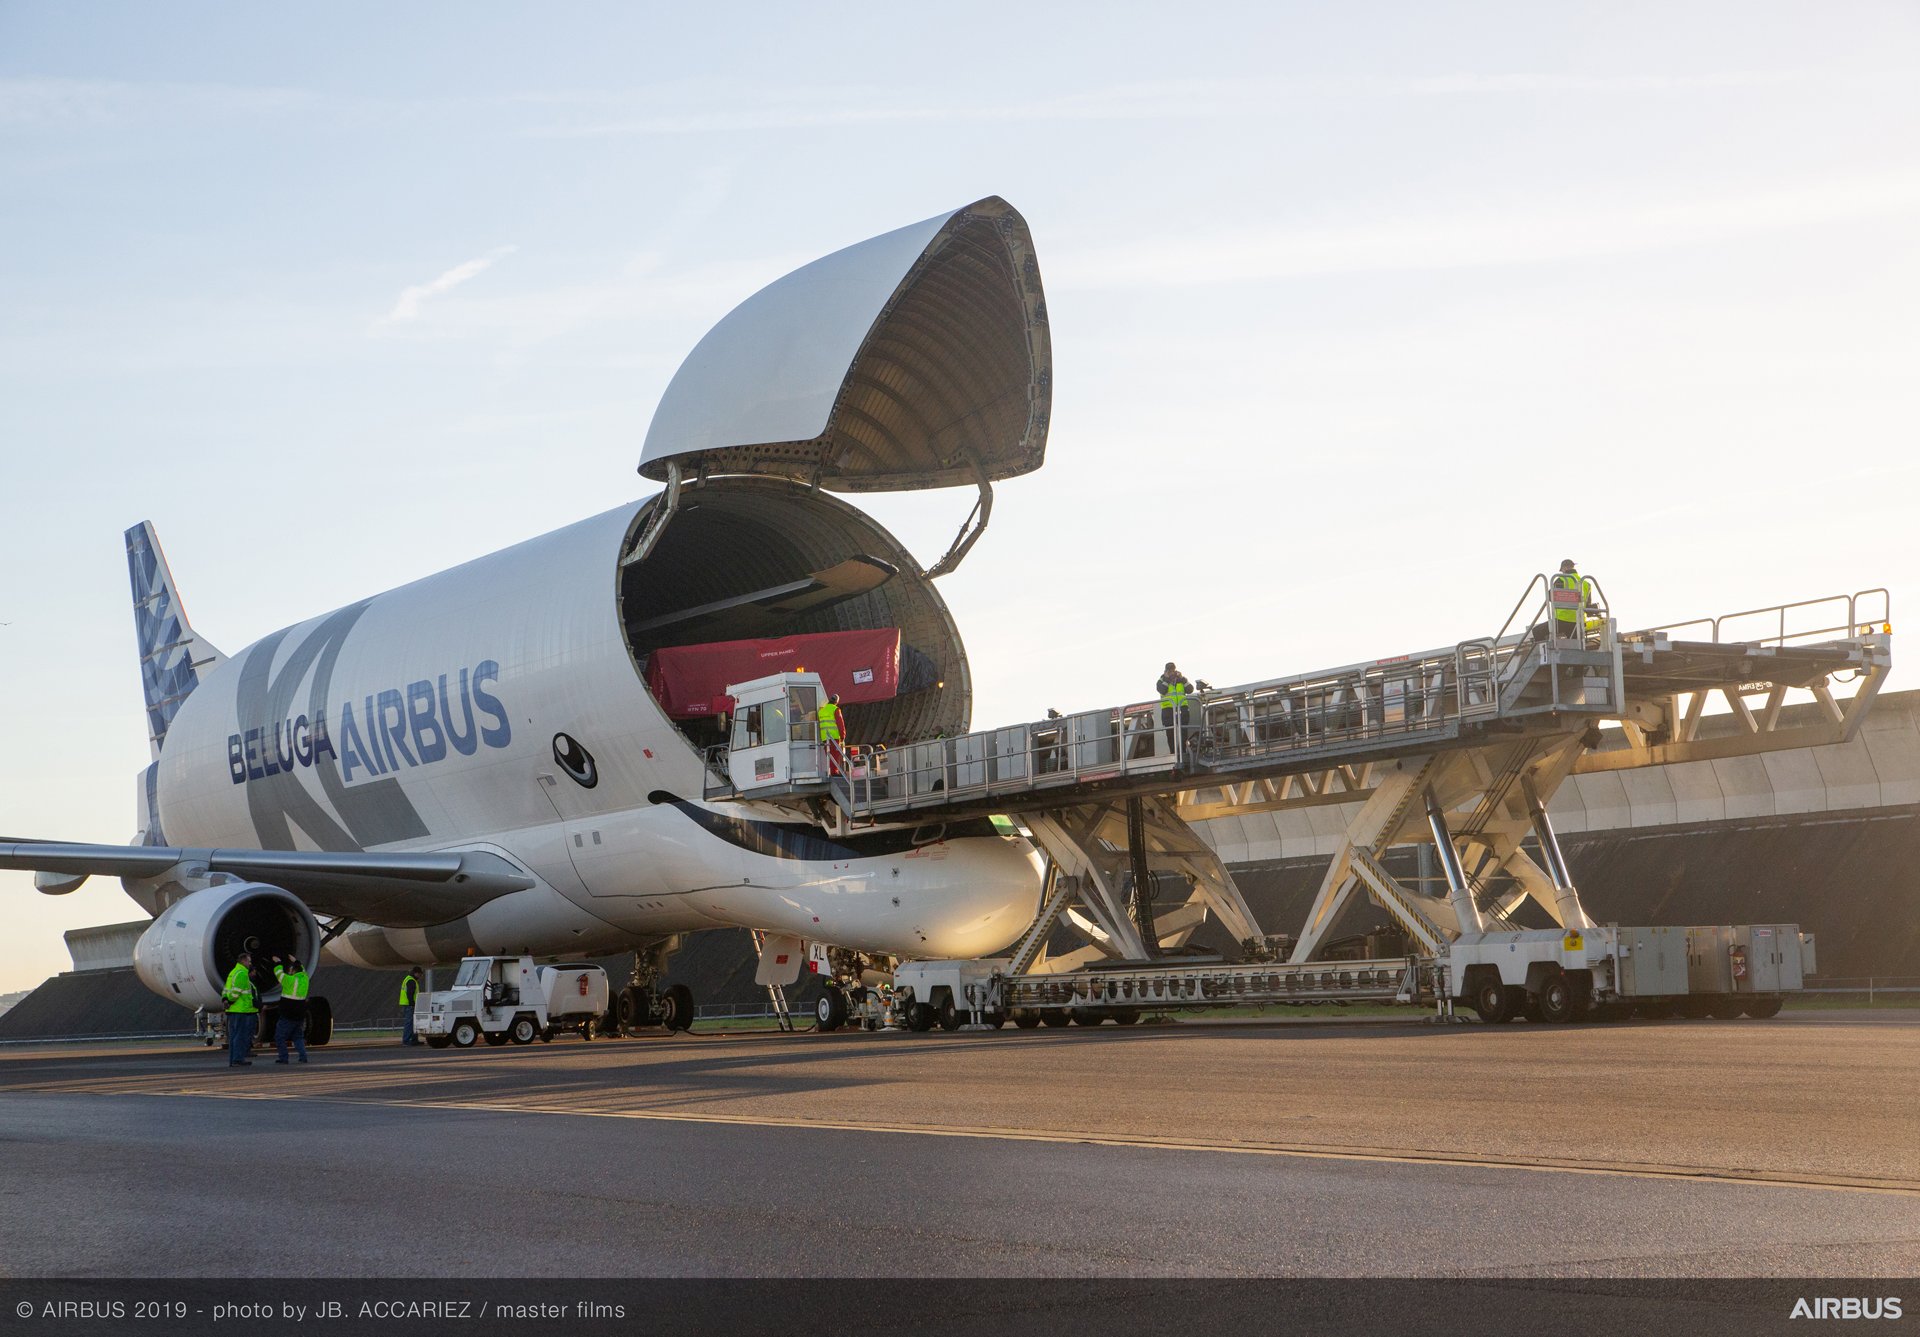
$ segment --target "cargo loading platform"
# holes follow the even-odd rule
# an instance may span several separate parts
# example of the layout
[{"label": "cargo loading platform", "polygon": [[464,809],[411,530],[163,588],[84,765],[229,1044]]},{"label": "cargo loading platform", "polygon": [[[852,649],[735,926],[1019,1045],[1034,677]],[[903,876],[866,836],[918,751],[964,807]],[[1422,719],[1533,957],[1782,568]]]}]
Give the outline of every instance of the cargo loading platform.
[{"label": "cargo loading platform", "polygon": [[[833,832],[989,816],[1016,823],[1048,857],[1047,884],[1036,920],[1004,959],[906,966],[907,1025],[1126,1019],[1144,1007],[1322,1000],[1470,1001],[1488,1019],[1541,1014],[1550,1019],[1685,1011],[1764,1014],[1813,967],[1813,944],[1790,925],[1655,929],[1600,927],[1586,914],[1545,810],[1558,786],[1574,772],[1628,769],[1847,741],[1858,727],[1892,664],[1888,593],[1872,590],[1623,633],[1599,591],[1574,624],[1554,619],[1550,581],[1537,575],[1497,633],[1446,647],[1220,690],[1200,689],[1181,707],[1149,701],[880,749],[816,742],[804,698],[793,701],[791,736],[760,744],[781,754],[777,769],[739,746],[710,753],[707,798],[769,802],[800,811]],[[1306,920],[1295,933],[1268,934],[1255,920],[1223,864],[1189,823],[1238,814],[1357,803]],[[1361,890],[1398,926],[1405,955],[1357,961],[1323,960],[1333,923]],[[1241,961],[1194,956],[1188,939],[1211,914],[1241,946]],[[1397,879],[1382,862],[1388,848],[1421,844],[1429,876]],[[1734,734],[1702,739],[1699,722],[1717,699],[1742,726]],[[1819,703],[1814,723],[1782,724],[1790,692]],[[1531,898],[1555,928],[1521,929],[1513,914]],[[1072,951],[1048,954],[1060,926],[1084,940]],[[854,984],[847,1000],[850,1016],[866,991]]]}]

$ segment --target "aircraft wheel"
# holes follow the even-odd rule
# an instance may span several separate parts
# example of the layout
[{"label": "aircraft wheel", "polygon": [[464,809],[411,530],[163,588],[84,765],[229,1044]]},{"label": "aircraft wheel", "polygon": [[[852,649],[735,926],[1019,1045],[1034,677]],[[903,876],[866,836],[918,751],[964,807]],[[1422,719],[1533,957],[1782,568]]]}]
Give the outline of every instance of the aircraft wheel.
[{"label": "aircraft wheel", "polygon": [[449,1040],[454,1046],[464,1049],[471,1048],[479,1041],[480,1033],[477,1023],[470,1019],[461,1019],[455,1023]]},{"label": "aircraft wheel", "polygon": [[626,1031],[651,1025],[651,1001],[649,992],[644,986],[630,985],[621,990],[612,1009],[616,1031]]},{"label": "aircraft wheel", "polygon": [[1782,1009],[1785,999],[1781,996],[1752,997],[1745,1002],[1743,1010],[1747,1017],[1757,1019],[1767,1019],[1776,1016]]},{"label": "aircraft wheel", "polygon": [[660,997],[663,1024],[670,1031],[690,1031],[694,1021],[694,1001],[690,988],[684,984],[676,984],[669,987]]},{"label": "aircraft wheel", "polygon": [[1573,984],[1563,972],[1543,981],[1538,997],[1536,1019],[1547,1023],[1562,1024],[1576,1020],[1576,1002]]},{"label": "aircraft wheel", "polygon": [[531,1016],[521,1015],[515,1018],[508,1031],[508,1037],[513,1044],[523,1046],[531,1043],[540,1035],[540,1029]]},{"label": "aircraft wheel", "polygon": [[848,1014],[848,1000],[846,992],[836,987],[829,987],[820,995],[815,1007],[817,1026],[822,1033],[836,1031],[846,1022]]},{"label": "aircraft wheel", "polygon": [[1511,1004],[1506,989],[1496,978],[1490,982],[1483,982],[1473,995],[1471,1004],[1483,1023],[1492,1024],[1504,1023],[1512,1017]]},{"label": "aircraft wheel", "polygon": [[314,1047],[326,1046],[330,1041],[333,1033],[333,1016],[329,1002],[325,997],[315,996],[308,999],[309,1010],[306,1039],[308,1045]]}]

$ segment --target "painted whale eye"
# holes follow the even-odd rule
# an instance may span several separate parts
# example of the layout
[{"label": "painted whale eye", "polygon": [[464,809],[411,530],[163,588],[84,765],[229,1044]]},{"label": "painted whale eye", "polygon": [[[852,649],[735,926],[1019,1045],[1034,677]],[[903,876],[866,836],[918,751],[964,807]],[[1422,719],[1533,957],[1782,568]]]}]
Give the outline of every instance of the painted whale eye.
[{"label": "painted whale eye", "polygon": [[599,776],[594,759],[577,740],[563,732],[554,736],[552,745],[555,761],[575,782],[588,789],[597,786]]}]

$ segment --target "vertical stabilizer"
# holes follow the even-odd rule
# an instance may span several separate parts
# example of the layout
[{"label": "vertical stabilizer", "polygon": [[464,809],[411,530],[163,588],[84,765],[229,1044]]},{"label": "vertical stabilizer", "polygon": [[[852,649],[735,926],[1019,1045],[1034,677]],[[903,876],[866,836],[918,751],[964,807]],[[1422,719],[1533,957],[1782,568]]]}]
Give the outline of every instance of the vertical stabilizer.
[{"label": "vertical stabilizer", "polygon": [[126,531],[125,537],[141,672],[153,759],[158,760],[169,725],[180,705],[198,684],[202,672],[222,662],[225,656],[192,630],[151,522],[144,522]]}]

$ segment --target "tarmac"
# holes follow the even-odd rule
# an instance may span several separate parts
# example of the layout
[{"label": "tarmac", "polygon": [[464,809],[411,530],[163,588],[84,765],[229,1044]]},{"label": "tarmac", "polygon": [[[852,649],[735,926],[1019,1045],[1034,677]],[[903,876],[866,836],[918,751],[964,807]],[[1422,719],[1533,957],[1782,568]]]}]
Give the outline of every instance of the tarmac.
[{"label": "tarmac", "polygon": [[215,1276],[262,1268],[283,1276],[1920,1276],[1920,1011],[1791,1012],[1771,1021],[1481,1026],[1400,1022],[1270,1023],[917,1035],[716,1033],[456,1051],[349,1042],[315,1051],[310,1066],[226,1068],[223,1052],[182,1044],[49,1046],[0,1052],[0,1272],[12,1276]]}]

